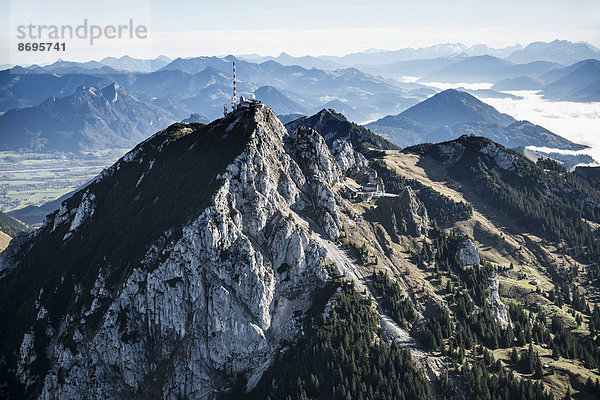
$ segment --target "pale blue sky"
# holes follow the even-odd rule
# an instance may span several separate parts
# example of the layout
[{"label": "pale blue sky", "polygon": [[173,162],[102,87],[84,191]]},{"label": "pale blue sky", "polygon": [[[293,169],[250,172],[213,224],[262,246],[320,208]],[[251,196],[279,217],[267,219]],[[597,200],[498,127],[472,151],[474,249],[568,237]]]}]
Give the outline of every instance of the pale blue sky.
[{"label": "pale blue sky", "polygon": [[[558,1],[554,0],[514,1],[384,1],[378,0],[356,1],[352,0],[338,1],[308,0],[300,1],[266,0],[244,1],[139,1],[107,1],[57,0],[51,1],[3,0],[0,11],[3,18],[0,33],[1,63],[47,62],[57,58],[83,60],[128,54],[139,57],[153,57],[163,53],[171,57],[197,55],[258,53],[264,55],[277,55],[283,50],[293,55],[322,54],[341,55],[370,48],[395,49],[405,47],[419,47],[442,42],[461,42],[468,45],[482,43],[497,47],[540,40],[564,39],[574,41],[587,41],[600,48],[600,2],[592,0]],[[17,52],[16,26],[20,24],[56,25],[63,24],[80,25],[86,17],[91,25],[126,24],[130,18],[139,24],[148,25],[149,37],[143,40],[100,40],[91,47],[85,40],[67,41],[68,52],[64,53],[28,54]]]}]

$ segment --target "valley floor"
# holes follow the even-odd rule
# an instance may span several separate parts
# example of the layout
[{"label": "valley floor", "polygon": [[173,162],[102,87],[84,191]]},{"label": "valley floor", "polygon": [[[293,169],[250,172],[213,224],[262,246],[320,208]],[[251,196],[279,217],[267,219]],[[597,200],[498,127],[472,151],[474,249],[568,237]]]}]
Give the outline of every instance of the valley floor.
[{"label": "valley floor", "polygon": [[127,151],[126,149],[115,149],[98,152],[80,154],[54,153],[46,154],[0,151],[0,211],[7,212],[30,205],[37,206],[56,199],[82,186],[99,174],[103,169],[111,165]]}]

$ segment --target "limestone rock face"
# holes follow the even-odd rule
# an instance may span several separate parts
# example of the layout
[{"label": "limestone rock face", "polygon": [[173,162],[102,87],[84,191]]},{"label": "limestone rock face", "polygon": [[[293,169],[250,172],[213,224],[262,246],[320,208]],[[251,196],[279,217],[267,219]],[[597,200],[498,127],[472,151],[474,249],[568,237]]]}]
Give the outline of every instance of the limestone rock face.
[{"label": "limestone rock face", "polygon": [[515,154],[509,154],[506,150],[502,150],[499,146],[493,143],[489,143],[484,146],[480,150],[482,154],[486,154],[492,158],[496,166],[497,166],[502,170],[510,170],[512,171],[517,169],[516,158]]},{"label": "limestone rock face", "polygon": [[457,251],[456,255],[457,259],[461,261],[465,265],[474,265],[480,263],[480,259],[478,250],[476,246],[470,239],[465,239],[460,245]]},{"label": "limestone rock face", "polygon": [[506,305],[502,301],[499,294],[499,282],[497,273],[494,273],[490,278],[488,291],[488,295],[487,300],[492,307],[493,314],[495,319],[504,327],[508,326],[510,323],[510,317]]},{"label": "limestone rock face", "polygon": [[359,170],[368,167],[368,163],[365,157],[361,153],[354,151],[350,143],[345,140],[340,139],[336,139],[333,144],[331,152],[339,167],[344,173],[352,169]]},{"label": "limestone rock face", "polygon": [[308,127],[304,126],[300,126],[290,135],[289,146],[290,153],[294,156],[299,166],[310,176],[317,177],[331,183],[339,182],[342,177],[342,173],[335,160],[329,151],[324,139],[319,133]]},{"label": "limestone rock face", "polygon": [[[331,187],[344,177],[340,164],[351,169],[365,162],[344,148],[339,163],[331,154],[322,137],[310,128],[300,128],[290,135],[269,108],[260,106],[252,110],[238,110],[224,131],[231,135],[252,129],[243,150],[217,179],[222,182],[207,207],[183,227],[181,237],[171,242],[167,231],[157,243],[149,243],[145,257],[138,263],[131,264],[117,290],[107,278],[110,265],[102,266],[88,293],[76,282],[73,302],[57,331],[50,323],[51,315],[36,301],[38,319],[30,323],[47,327],[45,333],[30,328],[21,336],[16,377],[39,398],[121,398],[149,396],[166,399],[189,398],[215,398],[220,391],[231,386],[239,376],[246,376],[249,387],[257,382],[275,352],[300,334],[300,317],[310,307],[314,290],[322,286],[327,276],[324,264],[325,250],[312,232],[312,228],[320,229],[331,239],[337,238],[341,226],[339,206],[344,202]],[[64,207],[46,221],[45,235],[54,235],[68,226],[68,241],[80,240],[77,232],[91,214],[98,218],[96,205],[103,197],[88,188],[78,204]],[[16,240],[2,257],[2,268],[10,277],[10,271],[19,269],[19,257],[36,238],[34,233],[25,242]],[[102,175],[116,179],[126,163],[141,163],[145,156],[143,148],[129,154]],[[42,376],[32,371],[32,363],[40,356],[38,343],[48,358],[48,369]],[[318,216],[316,223],[303,217],[308,214]],[[158,148],[168,148],[168,137]],[[78,300],[91,297],[89,304]],[[138,185],[148,184],[140,178]]]},{"label": "limestone rock face", "polygon": [[[430,227],[430,223],[427,211],[425,207],[418,199],[414,191],[408,186],[407,186],[399,196],[397,203],[398,207],[401,211],[402,217],[406,224],[407,231],[410,235],[419,237],[422,236],[426,236]],[[394,215],[394,219],[398,219],[398,215]]]},{"label": "limestone rock face", "polygon": [[300,126],[292,133],[288,143],[289,152],[293,156],[306,178],[305,185],[301,186],[302,190],[309,195],[316,212],[317,218],[320,226],[331,240],[335,240],[338,236],[342,225],[339,213],[335,206],[343,204],[343,199],[332,189],[332,185],[341,181],[343,177],[342,171],[329,151],[324,139],[320,134],[308,127]]}]

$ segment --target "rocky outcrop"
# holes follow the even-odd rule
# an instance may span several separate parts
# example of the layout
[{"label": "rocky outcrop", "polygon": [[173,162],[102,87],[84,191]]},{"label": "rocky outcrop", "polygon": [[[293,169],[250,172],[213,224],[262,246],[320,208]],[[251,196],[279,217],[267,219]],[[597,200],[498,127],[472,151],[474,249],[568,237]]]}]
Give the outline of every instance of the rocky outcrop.
[{"label": "rocky outcrop", "polygon": [[446,166],[452,166],[456,164],[460,160],[463,155],[465,150],[465,146],[463,144],[456,141],[452,141],[454,142],[443,143],[436,145],[437,154],[442,160]]},{"label": "rocky outcrop", "polygon": [[510,317],[506,305],[502,301],[499,294],[499,281],[497,273],[494,272],[490,277],[489,284],[487,300],[491,306],[494,317],[499,324],[504,327],[508,326],[510,323]]},{"label": "rocky outcrop", "polygon": [[346,173],[352,170],[359,170],[367,167],[368,163],[365,157],[361,153],[355,152],[350,143],[345,140],[337,139],[333,143],[331,153],[342,172]]},{"label": "rocky outcrop", "polygon": [[[430,227],[430,223],[426,207],[418,200],[415,193],[411,188],[407,186],[398,197],[387,196],[381,197],[376,201],[376,208],[374,212],[374,216],[382,225],[390,239],[394,242],[399,243],[401,236],[407,235],[415,237],[422,237],[428,234]],[[387,252],[393,252],[391,248]]]},{"label": "rocky outcrop", "polygon": [[64,240],[68,239],[71,235],[71,232],[73,232],[82,224],[84,220],[91,216],[94,212],[94,204],[95,196],[93,193],[85,192],[83,196],[82,200],[79,206],[76,210],[70,225],[69,232],[65,235]]},{"label": "rocky outcrop", "polygon": [[525,176],[529,167],[523,161],[521,156],[513,150],[509,150],[487,138],[475,136],[464,135],[459,138],[454,140],[433,145],[429,148],[425,152],[443,163],[445,167],[451,169],[458,168],[454,172],[459,175],[462,175],[461,167],[472,164],[480,164],[485,170],[493,170],[500,174],[513,174],[519,177]]},{"label": "rocky outcrop", "polygon": [[475,265],[480,263],[479,251],[475,244],[469,239],[464,239],[460,244],[456,253],[456,258],[460,261],[465,265]]},{"label": "rocky outcrop", "polygon": [[515,171],[518,169],[517,158],[514,154],[508,152],[504,149],[500,148],[496,143],[490,142],[483,146],[480,150],[481,153],[487,155],[492,158],[495,165],[502,170],[511,171]]},{"label": "rocky outcrop", "polygon": [[[418,199],[414,191],[408,185],[402,192],[397,200],[397,210],[400,210],[401,217],[405,224],[408,234],[419,237],[422,236],[426,236],[430,228],[430,223],[427,211],[425,207]],[[393,218],[398,220],[398,215],[394,215]]]},{"label": "rocky outcrop", "polygon": [[343,204],[343,200],[330,186],[339,182],[344,178],[342,172],[331,154],[322,136],[311,128],[300,126],[291,134],[288,144],[289,150],[306,178],[306,185],[301,185],[301,189],[308,193],[316,214],[317,219],[320,226],[331,240],[335,240],[339,235],[342,224],[339,212],[335,206]]}]

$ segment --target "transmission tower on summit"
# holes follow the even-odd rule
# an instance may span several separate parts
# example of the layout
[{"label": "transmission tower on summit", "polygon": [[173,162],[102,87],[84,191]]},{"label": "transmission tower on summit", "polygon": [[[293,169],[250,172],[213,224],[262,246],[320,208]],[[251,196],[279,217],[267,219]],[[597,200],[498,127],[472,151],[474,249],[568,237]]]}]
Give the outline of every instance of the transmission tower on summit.
[{"label": "transmission tower on summit", "polygon": [[233,61],[233,92],[232,109],[234,110],[237,108],[238,104],[237,100],[236,83],[236,76],[235,61]]},{"label": "transmission tower on summit", "polygon": [[[235,61],[233,61],[233,71],[232,75],[233,89],[233,95],[231,103],[232,110],[230,111],[235,111],[238,107],[239,106],[237,98],[236,83],[236,74]],[[226,102],[223,107],[223,112],[225,118],[229,113],[228,106]]]}]

